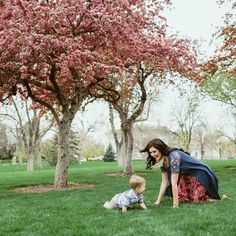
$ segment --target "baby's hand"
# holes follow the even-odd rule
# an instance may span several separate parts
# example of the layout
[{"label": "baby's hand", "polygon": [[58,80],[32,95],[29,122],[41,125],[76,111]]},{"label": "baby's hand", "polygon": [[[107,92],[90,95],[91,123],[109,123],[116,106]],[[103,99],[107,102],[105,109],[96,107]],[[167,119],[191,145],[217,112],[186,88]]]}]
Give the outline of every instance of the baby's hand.
[{"label": "baby's hand", "polygon": [[143,203],[141,203],[140,206],[142,209],[146,210],[147,208],[145,204]]},{"label": "baby's hand", "polygon": [[122,207],[122,212],[127,212],[127,207],[122,206],[124,207]]}]

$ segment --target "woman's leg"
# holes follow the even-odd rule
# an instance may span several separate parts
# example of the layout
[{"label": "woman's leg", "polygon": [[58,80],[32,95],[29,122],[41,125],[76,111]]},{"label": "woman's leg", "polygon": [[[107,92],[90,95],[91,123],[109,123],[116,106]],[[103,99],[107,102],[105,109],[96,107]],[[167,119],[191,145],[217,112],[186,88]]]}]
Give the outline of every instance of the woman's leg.
[{"label": "woman's leg", "polygon": [[193,203],[202,202],[208,201],[209,198],[204,187],[196,178],[196,177],[188,175],[181,175],[179,181],[178,185],[179,197],[179,201],[182,202],[189,202]]}]

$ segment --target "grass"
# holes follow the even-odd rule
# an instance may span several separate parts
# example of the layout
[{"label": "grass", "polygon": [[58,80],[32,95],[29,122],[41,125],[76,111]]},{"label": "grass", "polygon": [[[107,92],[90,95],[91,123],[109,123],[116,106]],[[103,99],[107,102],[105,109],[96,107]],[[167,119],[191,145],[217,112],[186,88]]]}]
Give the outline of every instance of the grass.
[{"label": "grass", "polygon": [[226,193],[233,198],[229,201],[222,201],[209,203],[191,204],[181,204],[179,209],[173,209],[171,199],[165,198],[160,206],[153,205],[159,188],[160,180],[160,173],[158,169],[146,171],[144,161],[134,161],[134,170],[141,175],[147,180],[147,188],[144,194],[145,200],[148,210],[144,211],[136,207],[126,213],[116,210],[109,211],[102,207],[104,202],[112,197],[116,193],[126,190],[128,187],[128,181],[129,177],[122,177],[106,176],[103,174],[121,171],[121,168],[114,163],[105,163],[100,161],[94,162],[88,162],[77,165],[70,166],[69,171],[69,181],[73,182],[88,183],[93,183],[97,185],[93,188],[83,188],[75,190],[70,190],[54,191],[39,193],[19,193],[10,191],[12,188],[22,186],[53,183],[54,175],[54,168],[47,166],[42,170],[36,170],[32,173],[27,173],[24,166],[0,165],[0,235],[33,236],[61,235],[70,236],[130,236],[145,235],[150,236],[167,235],[188,236],[213,235],[211,236],[235,235],[236,229],[235,221],[236,217],[236,187],[235,183],[236,175],[236,160],[228,160],[224,161],[210,161],[206,162],[216,171],[219,181],[220,194]]}]

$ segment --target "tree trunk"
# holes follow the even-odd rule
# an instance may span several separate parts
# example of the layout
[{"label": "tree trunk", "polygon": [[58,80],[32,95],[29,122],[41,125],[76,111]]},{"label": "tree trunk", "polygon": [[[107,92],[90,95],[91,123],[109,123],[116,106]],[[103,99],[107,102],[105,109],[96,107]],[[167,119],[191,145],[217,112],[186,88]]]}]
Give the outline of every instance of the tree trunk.
[{"label": "tree trunk", "polygon": [[200,142],[200,148],[201,156],[201,160],[203,160],[204,156],[203,142]]},{"label": "tree trunk", "polygon": [[123,144],[123,138],[119,141],[117,132],[116,131],[115,127],[113,111],[112,106],[113,105],[109,104],[109,118],[112,131],[113,136],[114,138],[116,149],[117,162],[119,166],[124,166],[123,161],[123,157],[121,148]]},{"label": "tree trunk", "polygon": [[222,150],[223,149],[219,148],[219,158],[222,159]]},{"label": "tree trunk", "polygon": [[69,117],[64,114],[64,116],[59,125],[58,142],[58,152],[57,163],[55,173],[54,187],[57,188],[62,188],[67,186],[68,179],[68,160],[69,142],[69,134],[72,121]]},{"label": "tree trunk", "polygon": [[21,164],[23,163],[23,151],[22,142],[19,142],[18,147],[18,163]]},{"label": "tree trunk", "polygon": [[27,161],[27,171],[29,172],[33,172],[33,168],[34,160],[33,162],[35,150],[34,141],[33,143],[34,139],[34,136],[30,135],[30,133],[28,133],[27,142],[25,146],[26,147]]},{"label": "tree trunk", "polygon": [[120,142],[117,146],[116,144],[116,150],[117,162],[119,166],[124,166],[124,160],[123,156],[124,157],[123,153],[122,146],[124,146],[124,145],[123,141],[121,144]]},{"label": "tree trunk", "polygon": [[37,167],[40,169],[42,169],[43,166],[42,161],[41,144],[41,141],[38,141],[36,150],[38,151],[36,152],[37,158]]},{"label": "tree trunk", "polygon": [[27,171],[29,172],[33,172],[33,160],[34,156],[33,152],[29,151],[31,152],[27,153]]},{"label": "tree trunk", "polygon": [[127,129],[122,129],[124,137],[124,141],[121,150],[122,150],[123,164],[123,175],[130,175],[133,173],[132,162],[133,149],[133,145],[134,139],[133,141],[132,127],[125,128]]},{"label": "tree trunk", "polygon": [[26,149],[27,167],[27,171],[30,172],[34,171],[33,170],[33,162],[35,151],[35,135],[31,126],[30,127],[30,123],[29,122],[25,124],[24,129],[23,137],[25,149]]}]

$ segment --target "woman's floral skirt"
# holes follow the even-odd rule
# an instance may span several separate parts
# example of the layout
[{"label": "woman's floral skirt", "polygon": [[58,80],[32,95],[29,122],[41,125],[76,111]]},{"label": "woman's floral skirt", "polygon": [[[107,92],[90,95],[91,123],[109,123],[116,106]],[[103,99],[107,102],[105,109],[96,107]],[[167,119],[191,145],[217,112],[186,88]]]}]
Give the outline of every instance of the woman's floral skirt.
[{"label": "woman's floral skirt", "polygon": [[208,201],[209,197],[207,194],[206,190],[202,184],[196,179],[196,177],[188,175],[181,175],[178,184],[178,197],[180,202],[190,202],[194,203]]}]

